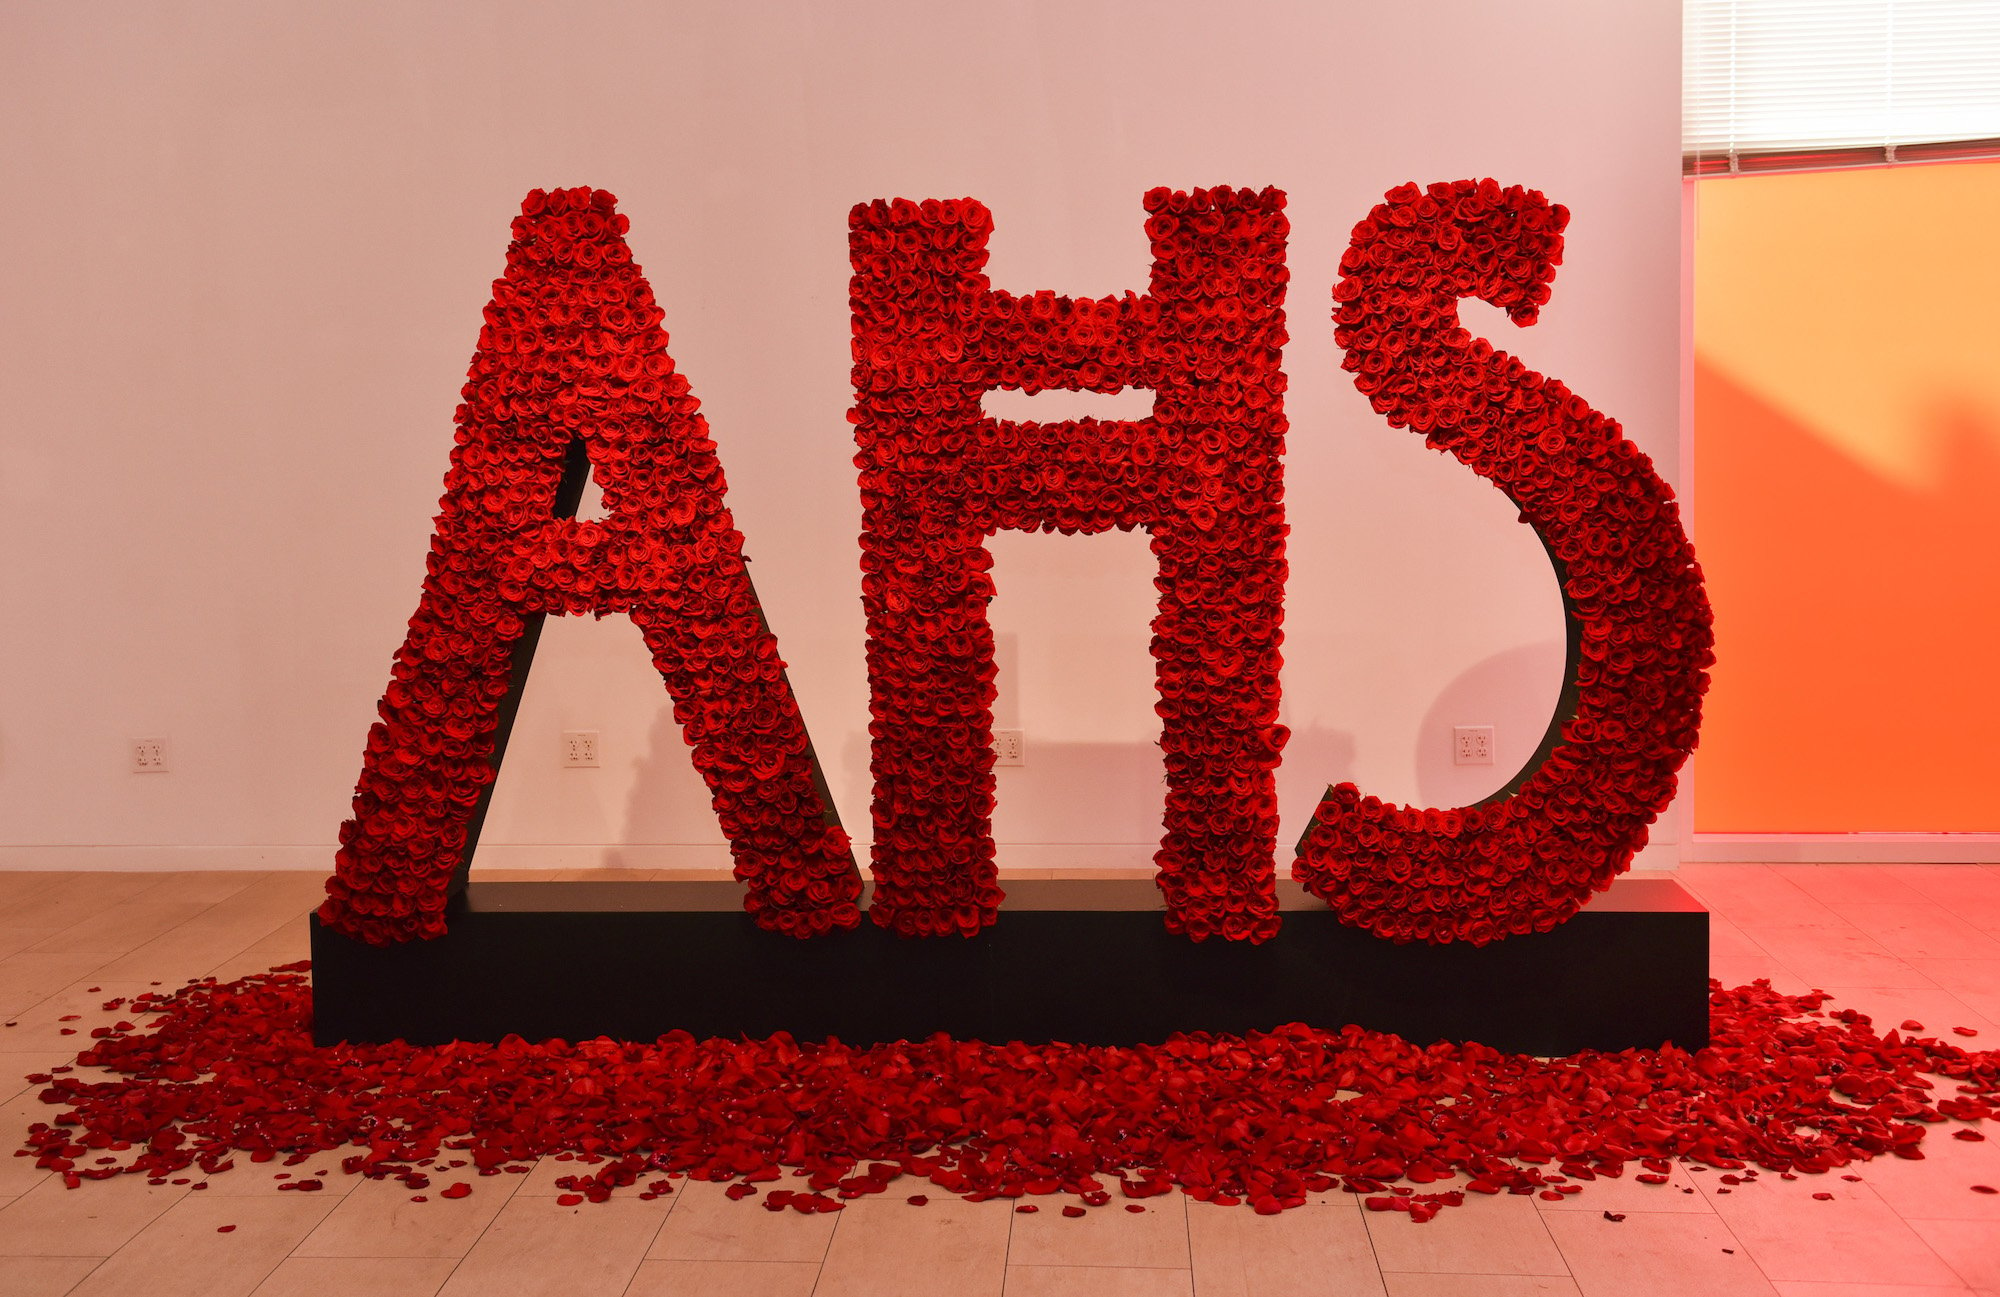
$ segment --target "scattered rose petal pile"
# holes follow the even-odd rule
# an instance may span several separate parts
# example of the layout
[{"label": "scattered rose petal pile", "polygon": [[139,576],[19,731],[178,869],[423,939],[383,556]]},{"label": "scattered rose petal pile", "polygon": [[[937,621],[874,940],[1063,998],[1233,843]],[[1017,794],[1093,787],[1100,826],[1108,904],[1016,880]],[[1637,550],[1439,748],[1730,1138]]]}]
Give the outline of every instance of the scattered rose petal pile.
[{"label": "scattered rose petal pile", "polygon": [[[1184,1036],[1150,1048],[996,1045],[939,1038],[865,1048],[766,1040],[565,1041],[314,1047],[310,1038],[311,988],[301,965],[108,1005],[152,1022],[99,1027],[77,1064],[108,1070],[116,1079],[89,1080],[67,1067],[34,1078],[58,1113],[30,1129],[28,1155],[70,1184],[137,1173],[162,1183],[191,1167],[213,1176],[241,1160],[328,1165],[426,1190],[433,1176],[467,1168],[442,1194],[463,1197],[473,1176],[525,1172],[533,1158],[571,1156],[577,1172],[559,1179],[563,1203],[599,1202],[636,1185],[642,1198],[671,1191],[666,1175],[736,1181],[730,1192],[776,1211],[824,1212],[910,1178],[972,1200],[1068,1194],[1062,1214],[1181,1190],[1200,1200],[1276,1212],[1329,1189],[1364,1194],[1364,1206],[1428,1219],[1472,1193],[1568,1194],[1605,1175],[1664,1185],[1676,1159],[1735,1172],[1819,1173],[1888,1153],[1915,1159],[1930,1124],[1990,1118],[2000,1100],[2000,1054],[1873,1027],[1856,1011],[1823,1009],[1824,995],[1783,996],[1764,983],[1712,992],[1713,1045],[1541,1059],[1471,1045],[1422,1045],[1353,1027],[1331,1032],[1298,1025],[1243,1037]],[[792,1168],[790,1187],[765,1189]],[[1465,1184],[1424,1189],[1459,1174]]]}]

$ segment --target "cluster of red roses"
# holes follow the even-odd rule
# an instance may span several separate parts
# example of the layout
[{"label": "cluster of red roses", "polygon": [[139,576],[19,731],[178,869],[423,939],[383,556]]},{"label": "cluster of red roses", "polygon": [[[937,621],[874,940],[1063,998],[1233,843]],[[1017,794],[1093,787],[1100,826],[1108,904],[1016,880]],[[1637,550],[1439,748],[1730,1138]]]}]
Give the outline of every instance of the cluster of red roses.
[{"label": "cluster of red roses", "polygon": [[[1096,300],[993,292],[984,273],[991,216],[976,200],[859,204],[850,215],[856,455],[864,511],[863,562],[874,772],[874,919],[901,934],[972,933],[993,922],[1000,899],[991,837],[993,644],[985,607],[994,592],[985,538],[999,528],[1088,533],[1145,527],[1159,563],[1160,606],[1153,628],[1168,789],[1159,862],[1170,927],[1192,936],[1261,940],[1277,930],[1272,861],[1277,817],[1272,775],[1287,733],[1277,722],[1281,601],[1285,574],[1281,476],[1286,216],[1278,190],[1153,190],[1144,199],[1153,263],[1149,293]],[[1154,391],[1154,414],[1143,421],[1013,423],[984,418],[981,399],[990,388],[1114,390],[1131,385]]]},{"label": "cluster of red roses", "polygon": [[[626,612],[642,630],[731,845],[738,877],[748,884],[746,907],[763,926],[803,936],[858,924],[859,878],[846,837],[816,787],[814,758],[773,637],[764,624],[725,499],[724,476],[697,403],[669,357],[661,313],[623,238],[628,224],[607,192],[580,188],[527,195],[471,366],[419,606],[391,672],[321,915],[334,929],[375,944],[439,935],[473,811],[491,780],[497,710],[508,691],[513,648],[534,615]],[[554,517],[566,458],[582,440],[607,507],[602,522]]]},{"label": "cluster of red roses", "polygon": [[1466,1192],[1565,1195],[1609,1175],[1666,1187],[1674,1161],[1729,1170],[1728,1185],[1756,1178],[1746,1163],[1787,1178],[1831,1171],[1883,1155],[1917,1158],[1930,1138],[1983,1139],[1974,1125],[2000,1113],[2000,1057],[1929,1036],[1916,1020],[1882,1033],[1854,1010],[1823,1010],[1824,993],[1784,997],[1765,984],[1712,993],[1712,1044],[1694,1055],[1671,1047],[1542,1059],[1469,1044],[1418,1044],[1351,1026],[1333,1032],[1297,1024],[1244,1037],[1193,1035],[1135,1048],[958,1041],[942,1035],[873,1047],[667,1035],[651,1042],[578,1041],[312,1046],[310,986],[297,970],[104,1004],[129,1019],[94,1031],[81,1076],[65,1065],[32,1077],[59,1115],[28,1130],[30,1152],[71,1184],[135,1173],[161,1183],[223,1173],[238,1158],[305,1167],[309,1193],[335,1168],[457,1198],[482,1176],[527,1171],[536,1157],[582,1155],[564,1202],[602,1201],[624,1187],[658,1195],[663,1173],[742,1182],[730,1192],[776,1209],[825,1210],[922,1181],[974,1199],[1067,1194],[1093,1206],[1180,1189],[1195,1199],[1274,1212],[1336,1187],[1364,1195],[1367,1207],[1428,1217],[1463,1194],[1416,1191],[1462,1173]]},{"label": "cluster of red roses", "polygon": [[1506,491],[1554,557],[1578,650],[1571,665],[1575,708],[1548,758],[1509,794],[1454,812],[1388,806],[1346,784],[1329,790],[1301,847],[1294,874],[1350,922],[1395,939],[1485,941],[1556,926],[1623,871],[1674,794],[1677,770],[1695,745],[1712,652],[1711,616],[1699,572],[1670,489],[1618,426],[1564,386],[1468,334],[1456,318],[1459,299],[1478,296],[1527,325],[1547,300],[1569,213],[1537,193],[1484,180],[1399,187],[1356,228],[1334,293],[1336,337],[1357,386],[1393,426],[1409,427]]}]

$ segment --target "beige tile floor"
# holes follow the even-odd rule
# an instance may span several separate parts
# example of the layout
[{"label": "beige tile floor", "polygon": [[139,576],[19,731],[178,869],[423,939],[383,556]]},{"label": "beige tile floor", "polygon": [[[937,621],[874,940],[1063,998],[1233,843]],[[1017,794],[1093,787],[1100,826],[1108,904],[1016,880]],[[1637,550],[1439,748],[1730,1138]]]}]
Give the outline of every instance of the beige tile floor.
[{"label": "beige tile floor", "polygon": [[[48,1112],[18,1078],[72,1056],[79,1038],[60,1035],[64,1013],[95,1021],[101,999],[199,974],[236,975],[299,958],[320,879],[298,873],[0,874],[0,1017],[19,1023],[0,1036],[0,1297],[342,1297],[507,1297],[518,1294],[606,1297],[929,1297],[1289,1297],[1308,1294],[1476,1297],[1778,1294],[1782,1297],[1933,1297],[2000,1292],[2000,1197],[1969,1193],[1970,1182],[2000,1183],[2000,1141],[1927,1140],[1928,1160],[1867,1163],[1858,1182],[1815,1176],[1717,1195],[1714,1173],[1683,1172],[1663,1191],[1606,1181],[1561,1204],[1524,1197],[1478,1197],[1422,1226],[1337,1193],[1275,1218],[1168,1197],[1149,1200],[1147,1213],[1014,1214],[1005,1202],[859,1200],[835,1215],[770,1214],[698,1184],[661,1199],[561,1208],[552,1171],[484,1179],[470,1198],[413,1204],[401,1186],[331,1174],[321,1195],[280,1194],[263,1167],[229,1172],[204,1193],[124,1179],[69,1190],[9,1152],[27,1123]],[[1701,865],[1680,876],[1715,909],[1713,971],[1728,983],[1769,976],[1782,990],[1819,986],[1886,1020],[1977,1028],[1980,1043],[2000,1048],[2000,866],[1803,866]]]}]

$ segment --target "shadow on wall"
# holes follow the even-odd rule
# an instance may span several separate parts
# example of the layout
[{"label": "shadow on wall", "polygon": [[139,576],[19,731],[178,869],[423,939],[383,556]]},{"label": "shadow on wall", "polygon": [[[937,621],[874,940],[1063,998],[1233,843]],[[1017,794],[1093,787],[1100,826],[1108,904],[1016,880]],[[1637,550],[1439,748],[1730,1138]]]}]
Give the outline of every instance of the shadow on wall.
[{"label": "shadow on wall", "polygon": [[1699,775],[1695,828],[1708,832],[2000,831],[2000,744],[2000,672],[1994,669],[2000,639],[2000,529],[1992,522],[2000,490],[2000,422],[1976,401],[1939,397],[1923,415],[1942,462],[1935,489],[1916,489],[1871,471],[1698,356],[1697,547],[1716,612],[1717,664],[1696,762]]},{"label": "shadow on wall", "polygon": [[[647,748],[635,763],[622,827],[613,840],[625,844],[697,843],[714,845],[713,867],[729,867],[729,855],[705,784],[692,767],[693,750],[685,740],[681,725],[674,718],[670,701],[662,687],[660,704],[649,727]],[[621,867],[617,846],[605,850],[605,867]]]},{"label": "shadow on wall", "polygon": [[[1488,657],[1459,675],[1442,689],[1418,725],[1418,752],[1428,759],[1418,760],[1419,797],[1426,807],[1449,808],[1474,804],[1508,784],[1540,745],[1560,698],[1565,664],[1565,642],[1559,638],[1502,651]],[[1457,765],[1452,758],[1454,728],[1460,725],[1492,725],[1495,730],[1494,762],[1489,765]]]}]

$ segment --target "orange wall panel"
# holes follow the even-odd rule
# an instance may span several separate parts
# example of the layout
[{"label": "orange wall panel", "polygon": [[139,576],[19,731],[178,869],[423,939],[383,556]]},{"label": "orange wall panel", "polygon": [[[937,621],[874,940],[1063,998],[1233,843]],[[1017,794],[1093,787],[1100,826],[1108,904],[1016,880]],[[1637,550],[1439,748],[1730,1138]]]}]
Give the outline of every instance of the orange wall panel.
[{"label": "orange wall panel", "polygon": [[1717,613],[1717,662],[1696,769],[1695,829],[1712,832],[2000,831],[2000,265],[1993,214],[2000,211],[2000,163],[1981,163],[1723,179],[1700,182],[1695,261],[1694,536]]}]

